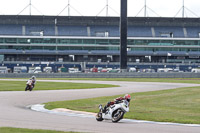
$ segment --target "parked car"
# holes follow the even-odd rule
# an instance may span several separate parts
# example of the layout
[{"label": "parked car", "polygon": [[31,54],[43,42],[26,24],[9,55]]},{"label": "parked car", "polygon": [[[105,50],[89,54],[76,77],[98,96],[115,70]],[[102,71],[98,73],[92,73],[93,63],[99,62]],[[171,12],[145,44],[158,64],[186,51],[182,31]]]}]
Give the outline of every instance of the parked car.
[{"label": "parked car", "polygon": [[8,68],[5,66],[0,66],[0,73],[8,73]]},{"label": "parked car", "polygon": [[41,67],[35,67],[34,72],[35,73],[42,73]]},{"label": "parked car", "polygon": [[43,70],[43,72],[48,73],[52,73],[52,67],[44,67]]},{"label": "parked car", "polygon": [[98,72],[98,68],[97,68],[93,67],[95,68],[91,68],[91,72]]},{"label": "parked car", "polygon": [[196,73],[200,73],[200,68],[195,68],[191,69],[191,72]]},{"label": "parked car", "polygon": [[79,71],[80,73],[79,68],[69,68],[68,71],[70,73],[79,73]]},{"label": "parked car", "polygon": [[108,72],[110,73],[120,73],[120,69],[113,69]]},{"label": "parked car", "polygon": [[29,67],[29,69],[28,73],[42,73],[41,67]]},{"label": "parked car", "polygon": [[130,67],[129,70],[129,72],[136,72],[136,68],[134,67]]},{"label": "parked car", "polygon": [[158,67],[157,72],[173,72],[173,69],[171,68],[159,68]]},{"label": "parked car", "polygon": [[13,70],[13,73],[27,73],[27,67],[25,66],[15,66]]},{"label": "parked car", "polygon": [[59,67],[58,70],[59,73],[62,73],[67,72],[67,69],[64,67]]}]

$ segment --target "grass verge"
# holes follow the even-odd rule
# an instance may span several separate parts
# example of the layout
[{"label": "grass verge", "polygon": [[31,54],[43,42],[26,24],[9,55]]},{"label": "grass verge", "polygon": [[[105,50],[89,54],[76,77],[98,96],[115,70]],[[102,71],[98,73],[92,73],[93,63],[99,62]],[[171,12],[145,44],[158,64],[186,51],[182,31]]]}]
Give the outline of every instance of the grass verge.
[{"label": "grass verge", "polygon": [[[200,78],[48,78],[48,80],[52,80],[50,79],[55,80],[86,80],[101,81],[122,81],[137,82],[161,82],[176,83],[187,83],[200,84]],[[42,79],[44,78],[39,78]]]},{"label": "grass verge", "polygon": [[41,130],[31,129],[17,128],[2,127],[0,129],[0,133],[79,133],[77,132],[65,132],[59,131],[45,130]]},{"label": "grass verge", "polygon": [[[132,98],[131,104],[130,107],[130,112],[126,113],[124,118],[143,120],[157,121],[164,122],[188,123],[193,124],[200,124],[200,87],[188,87],[186,88],[180,88],[171,90],[167,90],[147,92],[137,93],[131,94]],[[110,97],[103,97],[88,99],[76,100],[70,101],[66,101],[54,102],[46,103],[45,108],[49,109],[58,108],[66,108],[74,110],[78,110],[90,112],[98,112],[98,105],[100,104],[104,104],[104,105],[109,101],[119,96],[112,96]]]},{"label": "grass verge", "polygon": [[[119,87],[116,85],[100,84],[83,83],[78,83],[62,82],[37,82],[37,84],[36,84],[34,89],[33,89],[34,91],[39,90],[56,90],[73,89],[85,89],[98,88],[115,87]],[[24,91],[26,86],[26,81],[0,81],[0,91]]]}]

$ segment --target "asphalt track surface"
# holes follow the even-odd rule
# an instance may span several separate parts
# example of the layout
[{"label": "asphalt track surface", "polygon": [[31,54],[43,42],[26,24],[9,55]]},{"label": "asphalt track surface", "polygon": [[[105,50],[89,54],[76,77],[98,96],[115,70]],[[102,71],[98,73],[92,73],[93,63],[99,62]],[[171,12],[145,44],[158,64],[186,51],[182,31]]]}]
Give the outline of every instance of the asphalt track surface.
[{"label": "asphalt track surface", "polygon": [[[62,90],[40,91],[35,91],[29,92],[22,91],[4,92],[0,92],[0,127],[15,127],[22,128],[39,129],[43,129],[63,131],[72,131],[98,133],[154,133],[200,133],[200,127],[192,127],[188,126],[160,124],[144,123],[133,122],[125,121],[126,122],[113,123],[110,121],[97,122],[95,119],[91,118],[64,116],[46,113],[38,112],[29,109],[27,106],[37,104],[53,101],[70,100],[78,99],[91,98],[103,96],[108,96],[120,94],[151,91],[171,89],[182,87],[199,86],[194,84],[168,83],[139,82],[140,83],[134,82],[108,81],[82,81],[52,80],[49,82],[66,82],[89,83],[108,84],[112,84],[119,85],[122,87],[107,88],[103,88],[79,90]],[[38,82],[42,82],[44,80],[38,80]]]}]

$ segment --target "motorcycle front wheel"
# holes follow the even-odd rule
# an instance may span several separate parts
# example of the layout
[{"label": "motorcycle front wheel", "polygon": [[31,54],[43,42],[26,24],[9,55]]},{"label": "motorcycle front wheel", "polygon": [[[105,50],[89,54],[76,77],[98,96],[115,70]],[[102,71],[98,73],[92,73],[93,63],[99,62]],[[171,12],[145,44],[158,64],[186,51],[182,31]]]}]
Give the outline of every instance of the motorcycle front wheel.
[{"label": "motorcycle front wheel", "polygon": [[96,119],[98,121],[103,121],[102,114],[100,111],[98,114],[97,112]]},{"label": "motorcycle front wheel", "polygon": [[115,122],[113,123],[120,121],[122,119],[123,119],[124,112],[120,109],[119,109],[115,111],[114,111],[112,115],[112,122]]},{"label": "motorcycle front wheel", "polygon": [[29,88],[28,84],[25,89],[26,92]]}]

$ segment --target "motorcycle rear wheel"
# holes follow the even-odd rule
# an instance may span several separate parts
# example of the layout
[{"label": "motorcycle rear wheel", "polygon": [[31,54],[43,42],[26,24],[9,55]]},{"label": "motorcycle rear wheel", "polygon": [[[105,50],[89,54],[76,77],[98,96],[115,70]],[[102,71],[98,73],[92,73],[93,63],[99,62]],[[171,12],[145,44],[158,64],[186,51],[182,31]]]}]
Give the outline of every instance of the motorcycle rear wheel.
[{"label": "motorcycle rear wheel", "polygon": [[116,123],[117,122],[121,120],[122,118],[123,120],[124,113],[121,109],[117,109],[119,110],[114,111],[112,117],[112,122]]}]

